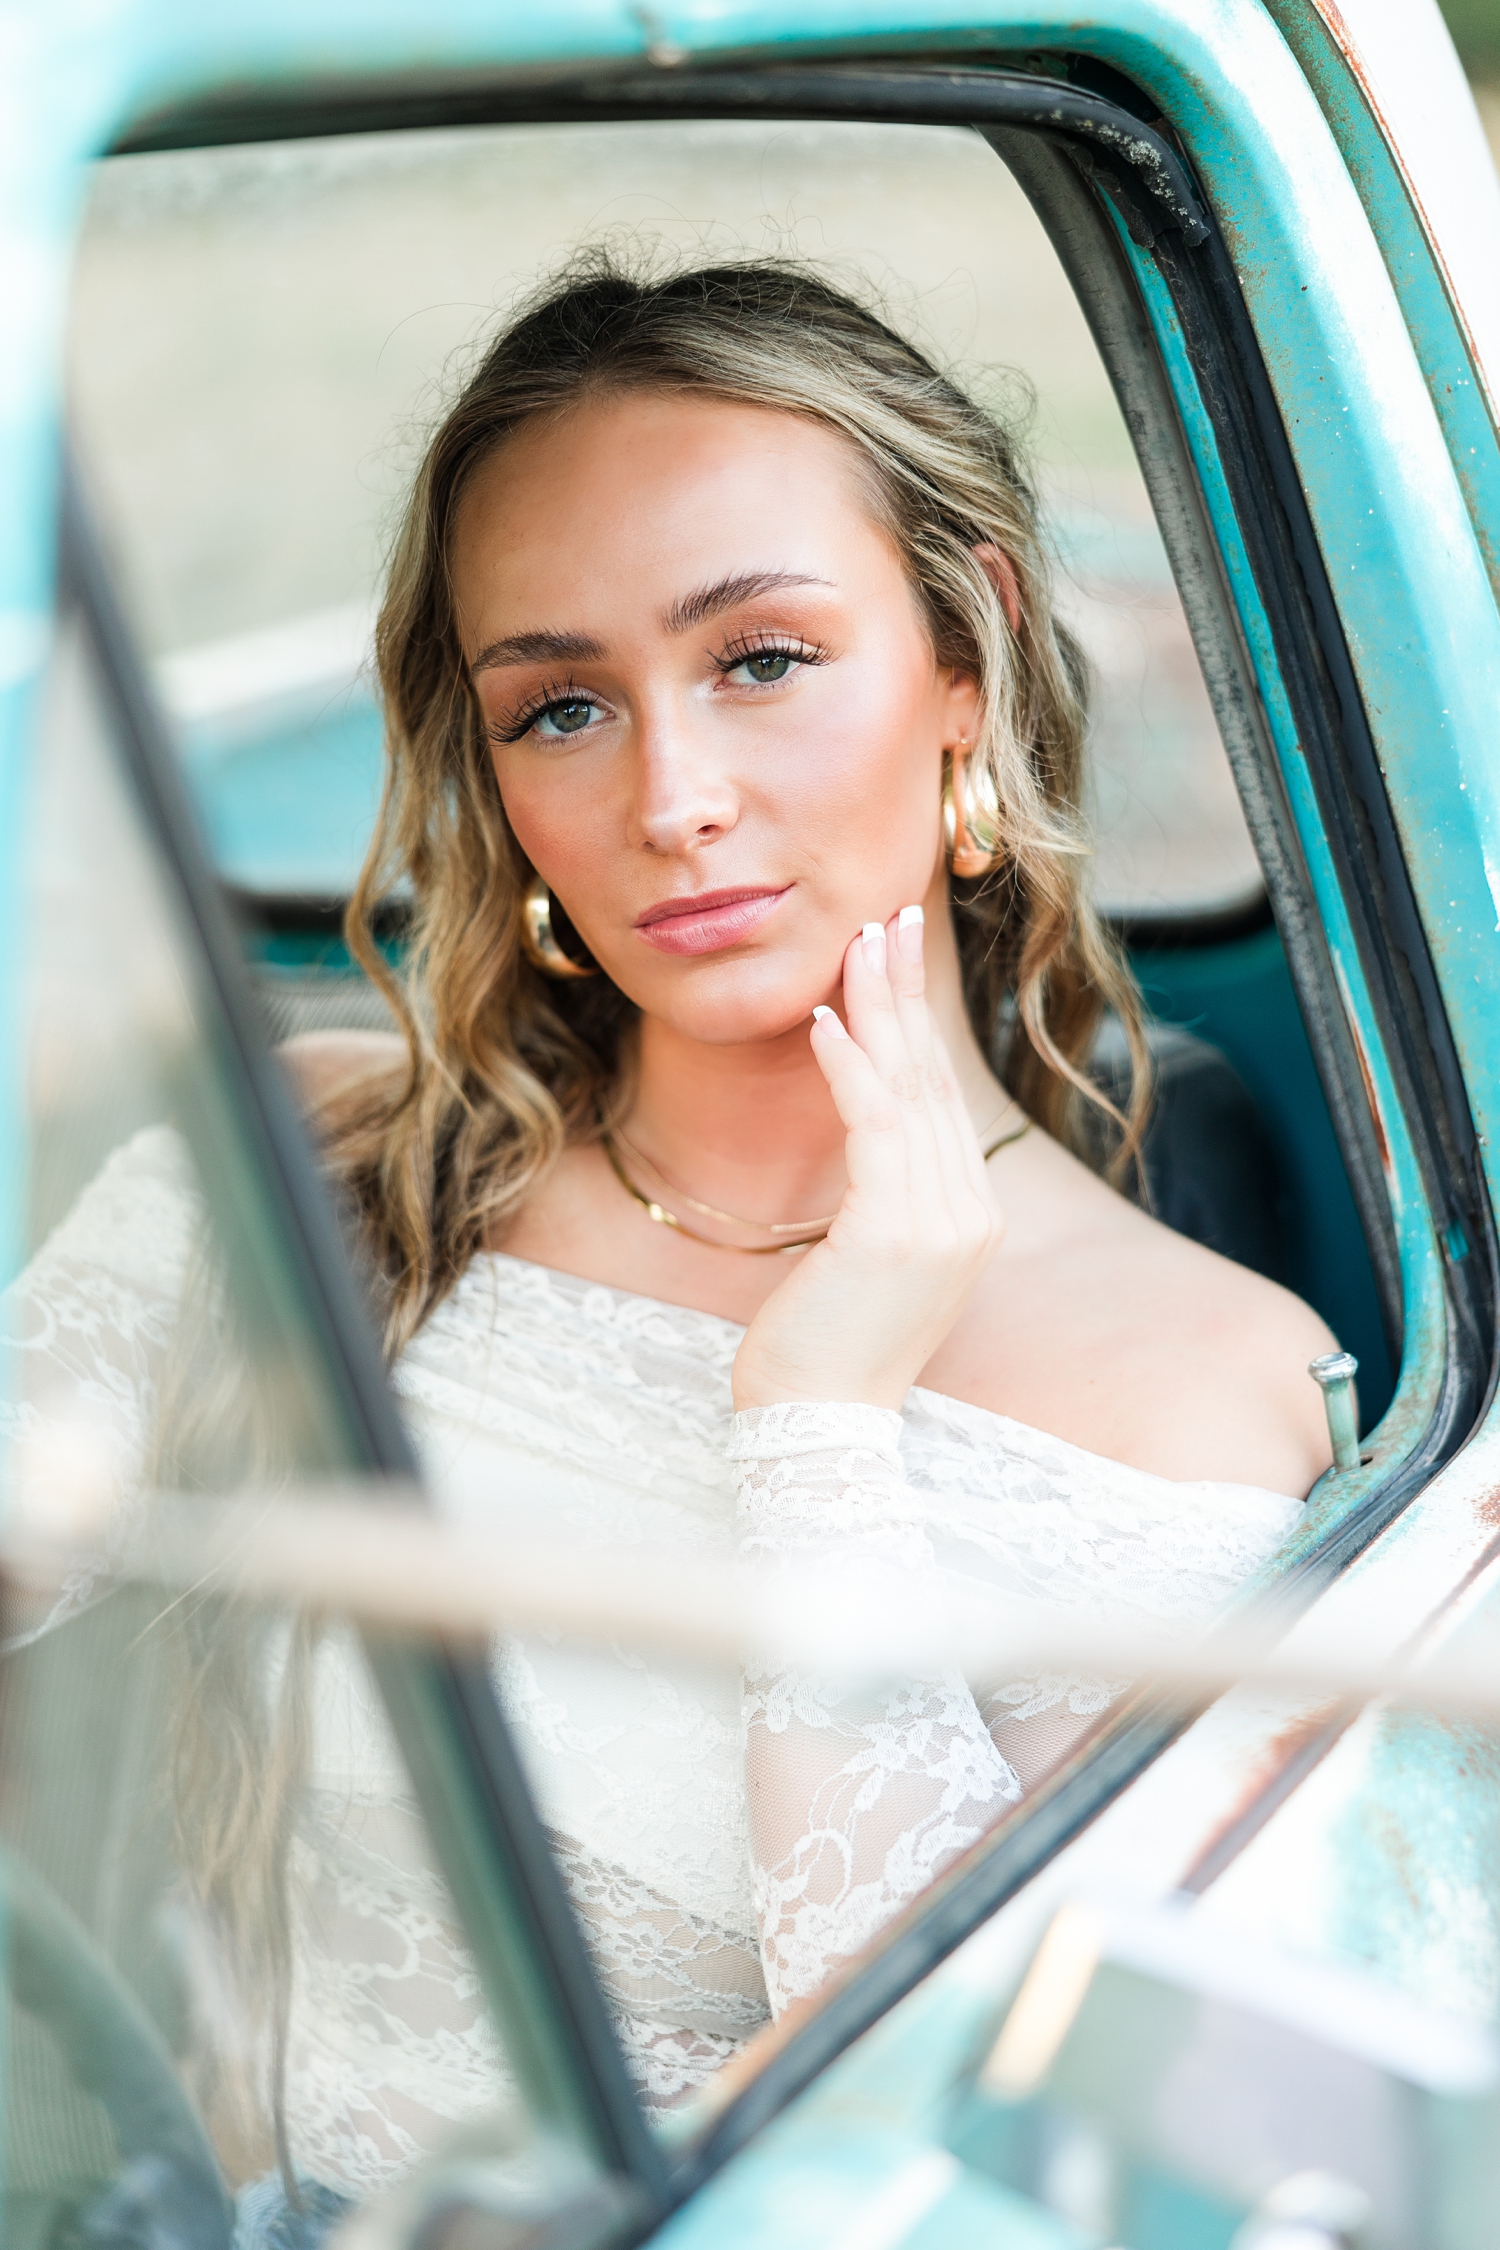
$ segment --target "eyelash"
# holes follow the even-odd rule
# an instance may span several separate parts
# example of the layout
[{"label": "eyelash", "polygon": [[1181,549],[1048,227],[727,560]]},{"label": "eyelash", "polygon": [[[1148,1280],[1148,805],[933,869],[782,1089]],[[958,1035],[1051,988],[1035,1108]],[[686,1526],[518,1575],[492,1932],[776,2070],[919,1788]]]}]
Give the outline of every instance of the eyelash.
[{"label": "eyelash", "polygon": [[[818,665],[827,660],[823,647],[783,637],[745,635],[728,644],[715,662],[722,677],[755,657],[782,657],[801,665]],[[572,682],[549,682],[506,723],[496,722],[487,730],[492,740],[509,745],[520,741],[550,709],[571,703],[594,703],[598,699]],[[781,683],[761,683],[769,687]]]},{"label": "eyelash", "polygon": [[546,682],[532,699],[522,705],[509,721],[493,721],[487,730],[491,740],[508,745],[519,741],[549,709],[570,703],[593,702],[594,698],[572,683]]},{"label": "eyelash", "polygon": [[816,665],[826,661],[826,652],[821,646],[804,642],[788,637],[749,634],[741,637],[727,645],[722,656],[716,660],[721,674],[727,674],[755,657],[784,657],[799,664]]}]

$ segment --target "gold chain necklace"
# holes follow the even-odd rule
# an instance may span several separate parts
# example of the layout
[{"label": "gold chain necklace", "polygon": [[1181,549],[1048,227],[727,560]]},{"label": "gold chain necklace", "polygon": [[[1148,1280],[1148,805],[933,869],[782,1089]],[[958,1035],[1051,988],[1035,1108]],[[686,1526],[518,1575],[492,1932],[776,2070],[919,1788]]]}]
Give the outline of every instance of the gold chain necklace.
[{"label": "gold chain necklace", "polygon": [[834,1214],[801,1222],[765,1222],[745,1219],[699,1200],[673,1182],[663,1170],[633,1144],[621,1130],[617,1129],[613,1137],[617,1146],[653,1173],[674,1197],[706,1216],[730,1224],[743,1227],[757,1227],[772,1234],[804,1236],[831,1226]]},{"label": "gold chain necklace", "polygon": [[[613,1136],[605,1132],[601,1143],[613,1172],[624,1189],[655,1223],[661,1224],[704,1246],[754,1256],[792,1254],[825,1239],[834,1218],[776,1224],[746,1220],[719,1210],[677,1190],[696,1209],[735,1225],[766,1227],[768,1231],[799,1232],[799,1240],[755,1246],[721,1243],[696,1231],[665,1206],[639,1189],[627,1174]],[[981,1152],[985,1161],[1000,1150],[1020,1140],[1031,1128],[1033,1120],[1027,1116],[1017,1128],[986,1141]],[[654,1171],[658,1169],[621,1135],[617,1136],[632,1153]]]}]

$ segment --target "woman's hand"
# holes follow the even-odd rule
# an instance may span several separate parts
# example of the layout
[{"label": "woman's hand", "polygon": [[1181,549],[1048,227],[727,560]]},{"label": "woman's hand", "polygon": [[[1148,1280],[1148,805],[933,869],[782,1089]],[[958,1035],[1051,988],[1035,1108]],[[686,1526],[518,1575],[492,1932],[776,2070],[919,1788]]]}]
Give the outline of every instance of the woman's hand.
[{"label": "woman's hand", "polygon": [[975,1132],[924,995],[921,909],[909,907],[885,926],[870,923],[845,953],[844,990],[848,1032],[831,1009],[817,1011],[811,1041],[845,1128],[849,1185],[827,1237],[804,1255],[751,1321],[732,1370],[735,1405],[742,1409],[791,1400],[856,1401],[899,1409],[911,1384],[955,1322],[1003,1232]]}]

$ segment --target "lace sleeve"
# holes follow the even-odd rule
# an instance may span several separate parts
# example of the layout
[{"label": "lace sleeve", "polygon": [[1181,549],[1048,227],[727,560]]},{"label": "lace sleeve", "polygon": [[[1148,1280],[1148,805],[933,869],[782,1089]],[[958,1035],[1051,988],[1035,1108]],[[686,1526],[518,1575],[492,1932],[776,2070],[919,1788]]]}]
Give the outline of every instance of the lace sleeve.
[{"label": "lace sleeve", "polygon": [[144,1131],[114,1153],[1,1300],[0,1444],[39,1492],[73,1473],[106,1478],[118,1497],[115,1513],[98,1553],[72,1571],[51,1603],[24,1617],[20,1642],[37,1637],[89,1603],[109,1578],[119,1543],[134,1526],[136,1497],[145,1478],[156,1427],[160,1373],[178,1321],[184,1278],[203,1218],[186,1146],[174,1132],[162,1126]]},{"label": "lace sleeve", "polygon": [[[868,1690],[805,1675],[748,1672],[744,1707],[753,1891],[767,1990],[775,2011],[816,1988],[985,1831],[1022,1792],[1017,1777],[992,1743],[968,1686],[957,1673]],[[899,1413],[853,1404],[775,1405],[737,1414],[729,1456],[737,1469],[741,1557],[765,1568],[830,1558],[862,1577],[891,1575],[905,1588],[935,1575],[934,1552],[901,1474]]]}]

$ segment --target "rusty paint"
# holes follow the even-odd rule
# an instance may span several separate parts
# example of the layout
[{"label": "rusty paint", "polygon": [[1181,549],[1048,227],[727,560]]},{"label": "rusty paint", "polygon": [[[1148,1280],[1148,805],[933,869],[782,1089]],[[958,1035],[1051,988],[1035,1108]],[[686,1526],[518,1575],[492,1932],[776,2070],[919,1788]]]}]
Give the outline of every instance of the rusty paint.
[{"label": "rusty paint", "polygon": [[[1493,1539],[1475,1554],[1445,1597],[1436,1616],[1448,1613],[1493,1566],[1500,1551],[1500,1536]],[[1500,1485],[1489,1489],[1473,1501],[1473,1512],[1476,1522],[1490,1531],[1500,1535]],[[1412,1646],[1424,1636],[1419,1632],[1408,1646]]]},{"label": "rusty paint", "polygon": [[1177,1887],[1186,1894],[1199,1895],[1221,1875],[1307,1775],[1326,1757],[1364,1707],[1357,1701],[1333,1701],[1303,1711],[1268,1740],[1236,1803],[1209,1834]]},{"label": "rusty paint", "polygon": [[1352,1006],[1340,966],[1338,974],[1341,992],[1345,1005],[1345,1014],[1375,1135],[1379,1158],[1385,1178],[1390,1184],[1393,1174],[1391,1148],[1357,1011]]},{"label": "rusty paint", "polygon": [[1371,1962],[1400,1986],[1462,2012],[1485,2015],[1493,2004],[1500,1965],[1500,1931],[1496,1915],[1496,1873],[1500,1866],[1500,1746],[1492,1735],[1469,1724],[1408,1711],[1382,1713],[1365,1775],[1331,1834],[1340,1874],[1335,1924],[1328,1933],[1340,1950]]}]

